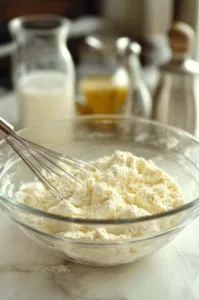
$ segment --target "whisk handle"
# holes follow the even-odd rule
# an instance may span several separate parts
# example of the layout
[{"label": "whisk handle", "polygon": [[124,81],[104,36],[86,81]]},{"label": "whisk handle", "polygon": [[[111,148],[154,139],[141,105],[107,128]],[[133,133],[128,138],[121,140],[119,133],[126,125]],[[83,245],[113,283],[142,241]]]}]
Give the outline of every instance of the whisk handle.
[{"label": "whisk handle", "polygon": [[7,135],[5,136],[11,135],[14,131],[14,127],[2,118],[0,118],[0,131],[4,133],[5,134]]}]

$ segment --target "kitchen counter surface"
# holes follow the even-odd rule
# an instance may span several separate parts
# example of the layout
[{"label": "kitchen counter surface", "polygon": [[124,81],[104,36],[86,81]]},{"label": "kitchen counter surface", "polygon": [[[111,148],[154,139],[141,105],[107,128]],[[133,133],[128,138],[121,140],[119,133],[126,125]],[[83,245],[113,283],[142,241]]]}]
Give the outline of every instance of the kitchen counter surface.
[{"label": "kitchen counter surface", "polygon": [[[199,224],[199,218],[195,220],[172,242],[165,248],[143,260],[127,265],[117,267],[101,268],[92,267],[74,264],[58,258],[46,250],[38,246],[31,241],[10,218],[0,210],[0,300],[69,300],[136,300],[199,300],[199,236],[198,232]],[[12,114],[8,107],[13,102],[13,110],[15,104],[11,98],[1,102],[1,115],[15,125],[18,116]]]},{"label": "kitchen counter surface", "polygon": [[0,300],[55,300],[86,300],[132,300],[136,299],[143,300],[199,300],[199,237],[198,233],[199,223],[199,218],[192,222],[176,239],[163,249],[143,260],[130,264],[117,267],[103,267],[99,268],[80,265],[68,262],[58,258],[46,250],[34,244],[6,214],[0,210]]}]

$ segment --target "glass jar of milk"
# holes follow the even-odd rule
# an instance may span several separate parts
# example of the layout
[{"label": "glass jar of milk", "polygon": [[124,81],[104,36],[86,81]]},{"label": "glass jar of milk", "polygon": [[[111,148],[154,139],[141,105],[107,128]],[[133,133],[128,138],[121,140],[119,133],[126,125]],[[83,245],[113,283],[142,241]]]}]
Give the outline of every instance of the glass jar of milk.
[{"label": "glass jar of milk", "polygon": [[60,119],[74,115],[74,94],[75,76],[74,67],[71,56],[66,45],[66,39],[69,32],[70,21],[63,17],[51,15],[36,15],[34,16],[20,17],[13,19],[9,22],[9,28],[11,33],[15,40],[16,49],[13,55],[12,77],[19,103],[20,121],[20,127],[27,127],[51,120]]}]

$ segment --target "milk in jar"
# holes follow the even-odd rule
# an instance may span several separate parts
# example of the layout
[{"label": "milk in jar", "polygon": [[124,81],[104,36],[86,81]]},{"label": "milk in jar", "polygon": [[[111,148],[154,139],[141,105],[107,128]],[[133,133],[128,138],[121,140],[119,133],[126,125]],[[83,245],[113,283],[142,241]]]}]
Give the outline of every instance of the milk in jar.
[{"label": "milk in jar", "polygon": [[69,116],[74,116],[74,94],[73,87],[71,84],[71,79],[67,78],[66,74],[56,71],[51,71],[38,71],[32,72],[20,79],[18,83],[17,92],[17,97],[19,102],[20,114],[20,127],[28,127],[37,124],[45,122],[50,120],[63,119]]},{"label": "milk in jar", "polygon": [[67,38],[69,33],[71,21],[61,16],[45,14],[46,15],[32,15],[21,17],[17,17],[9,21],[9,30],[15,42],[15,48],[12,54],[12,79],[14,88],[16,93],[19,106],[20,121],[19,125],[21,128],[39,124],[53,120],[61,119],[73,116],[74,110],[74,104],[75,72],[72,56],[67,47]]}]

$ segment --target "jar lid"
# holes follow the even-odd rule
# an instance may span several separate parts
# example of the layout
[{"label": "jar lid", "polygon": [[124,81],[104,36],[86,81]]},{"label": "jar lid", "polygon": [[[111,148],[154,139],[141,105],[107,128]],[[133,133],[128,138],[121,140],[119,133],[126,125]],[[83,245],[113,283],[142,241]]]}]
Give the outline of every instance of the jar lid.
[{"label": "jar lid", "polygon": [[189,25],[185,23],[181,22],[175,22],[172,26],[168,33],[168,39],[172,54],[171,60],[166,64],[160,67],[161,70],[166,72],[182,74],[199,75],[199,63],[196,61],[192,60],[189,58],[194,46],[195,42],[195,33],[192,27]]},{"label": "jar lid", "polygon": [[173,55],[178,55],[183,56],[191,52],[195,43],[195,33],[191,26],[185,23],[181,22],[175,22],[172,26],[168,33],[169,43]]}]

